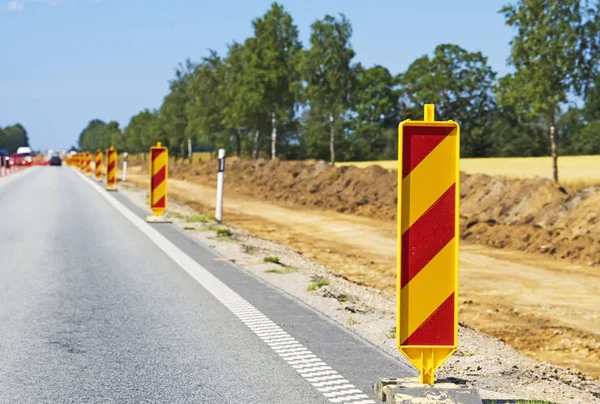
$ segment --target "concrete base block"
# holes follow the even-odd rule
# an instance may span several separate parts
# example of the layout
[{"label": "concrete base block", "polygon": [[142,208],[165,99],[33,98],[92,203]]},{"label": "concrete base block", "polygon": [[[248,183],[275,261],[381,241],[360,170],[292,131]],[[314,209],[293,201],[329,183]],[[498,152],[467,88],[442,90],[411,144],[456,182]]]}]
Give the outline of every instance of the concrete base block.
[{"label": "concrete base block", "polygon": [[456,379],[440,379],[433,385],[423,385],[418,382],[418,378],[382,379],[377,380],[374,386],[374,392],[381,401],[387,404],[456,404],[481,404],[482,402],[476,389],[470,387],[463,381]]},{"label": "concrete base block", "polygon": [[172,221],[168,219],[163,216],[159,216],[151,215],[146,218],[146,221],[152,223],[172,223]]}]

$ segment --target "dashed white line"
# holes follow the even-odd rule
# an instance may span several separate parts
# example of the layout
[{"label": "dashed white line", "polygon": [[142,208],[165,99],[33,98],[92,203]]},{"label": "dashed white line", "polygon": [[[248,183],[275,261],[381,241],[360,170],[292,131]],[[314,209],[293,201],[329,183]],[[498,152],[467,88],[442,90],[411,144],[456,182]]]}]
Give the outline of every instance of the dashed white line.
[{"label": "dashed white line", "polygon": [[[334,370],[252,305],[240,296],[198,263],[182,251],[160,233],[99,187],[91,180],[81,175],[79,176],[85,180],[103,197],[126,218],[160,248],[165,253],[219,301],[295,370],[317,390],[332,403],[357,404],[376,404],[369,397]],[[270,342],[262,332],[272,332],[283,340]],[[339,391],[335,389],[335,395],[331,396],[330,390],[322,391],[324,386],[339,385]],[[303,363],[310,364],[315,368],[306,369],[293,367]],[[316,360],[317,366],[308,360]]]}]

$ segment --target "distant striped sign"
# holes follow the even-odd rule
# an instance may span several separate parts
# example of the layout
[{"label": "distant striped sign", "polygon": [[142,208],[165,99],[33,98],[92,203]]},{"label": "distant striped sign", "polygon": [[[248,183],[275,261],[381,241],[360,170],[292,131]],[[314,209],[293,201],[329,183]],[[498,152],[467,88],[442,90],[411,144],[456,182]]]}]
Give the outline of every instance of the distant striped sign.
[{"label": "distant striped sign", "polygon": [[117,173],[117,152],[115,148],[111,146],[110,148],[106,150],[106,163],[107,167],[106,172],[106,183],[107,185],[106,190],[111,191],[116,191]]},{"label": "distant striped sign", "polygon": [[397,340],[398,348],[420,372],[420,383],[433,384],[435,371],[453,354],[457,346],[458,225],[459,201],[459,125],[454,121],[436,122],[433,118],[433,105],[425,105],[425,121],[404,121],[399,125],[398,200],[398,235]]},{"label": "distant striped sign", "polygon": [[99,150],[98,149],[95,153],[95,177],[97,181],[100,181],[102,177],[102,163],[103,155],[101,151]]},{"label": "distant striped sign", "polygon": [[150,173],[151,177],[150,182],[150,207],[155,216],[159,216],[163,214],[167,207],[167,185],[168,163],[168,149],[162,146],[159,141],[156,146],[150,148]]},{"label": "distant striped sign", "polygon": [[92,157],[91,152],[86,152],[85,155],[85,172],[87,176],[91,176],[92,171],[91,167]]}]

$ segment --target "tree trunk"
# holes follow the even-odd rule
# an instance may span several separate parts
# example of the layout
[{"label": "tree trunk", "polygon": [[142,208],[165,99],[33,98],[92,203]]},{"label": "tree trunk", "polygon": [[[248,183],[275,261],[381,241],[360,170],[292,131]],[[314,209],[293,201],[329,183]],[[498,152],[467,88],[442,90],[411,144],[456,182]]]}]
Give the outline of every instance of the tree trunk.
[{"label": "tree trunk", "polygon": [[272,112],[272,146],[272,159],[276,158],[277,156],[276,146],[277,136],[277,131],[275,114],[276,113]]},{"label": "tree trunk", "polygon": [[558,157],[557,150],[557,146],[555,130],[555,113],[553,109],[550,114],[550,121],[551,125],[550,130],[551,148],[553,167],[553,178],[555,182],[558,182],[558,168],[557,161]]},{"label": "tree trunk", "polygon": [[330,156],[331,164],[335,166],[335,134],[334,117],[332,113],[331,112],[329,117],[330,125]]},{"label": "tree trunk", "polygon": [[259,130],[256,130],[254,136],[253,156],[253,159],[256,160],[258,159],[259,153],[259,141],[260,139],[259,134]]}]

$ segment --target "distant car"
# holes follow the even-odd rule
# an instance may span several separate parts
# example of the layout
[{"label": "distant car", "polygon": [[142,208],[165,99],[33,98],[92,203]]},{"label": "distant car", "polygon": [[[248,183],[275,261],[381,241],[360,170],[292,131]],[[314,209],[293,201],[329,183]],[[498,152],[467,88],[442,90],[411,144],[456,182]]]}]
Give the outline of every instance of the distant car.
[{"label": "distant car", "polygon": [[32,164],[32,150],[28,147],[19,147],[16,152],[9,156],[9,165],[14,166],[23,166]]},{"label": "distant car", "polygon": [[30,147],[18,147],[16,154],[23,155],[32,155],[32,151]]},{"label": "distant car", "polygon": [[60,166],[62,165],[62,161],[60,157],[60,156],[55,154],[50,158],[49,163],[50,166]]}]

